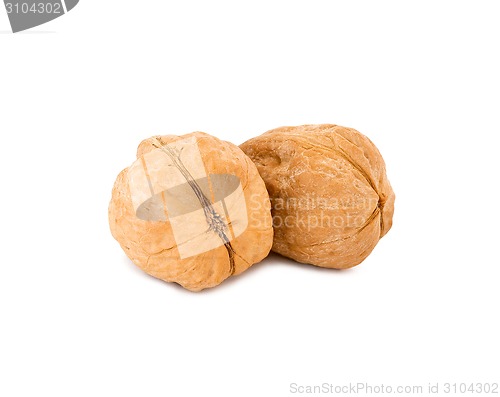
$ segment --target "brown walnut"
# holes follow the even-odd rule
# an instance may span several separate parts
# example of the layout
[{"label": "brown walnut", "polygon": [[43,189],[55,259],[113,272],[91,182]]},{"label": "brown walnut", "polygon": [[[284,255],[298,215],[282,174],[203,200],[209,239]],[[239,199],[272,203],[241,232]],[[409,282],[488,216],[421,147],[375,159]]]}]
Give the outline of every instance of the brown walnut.
[{"label": "brown walnut", "polygon": [[115,183],[109,208],[109,221],[112,234],[132,261],[150,275],[169,282],[175,282],[192,291],[197,291],[217,285],[230,276],[239,274],[267,256],[271,248],[273,233],[269,197],[264,184],[254,164],[237,146],[200,132],[180,136],[157,136],[143,141],[138,148],[137,159],[131,166],[120,173]]},{"label": "brown walnut", "polygon": [[327,124],[276,128],[239,146],[254,162],[266,184],[272,203],[274,234],[273,251],[301,262],[329,268],[349,268],[362,262],[372,251],[380,239],[391,228],[395,196],[386,175],[385,164],[380,152],[368,138],[354,129]]}]

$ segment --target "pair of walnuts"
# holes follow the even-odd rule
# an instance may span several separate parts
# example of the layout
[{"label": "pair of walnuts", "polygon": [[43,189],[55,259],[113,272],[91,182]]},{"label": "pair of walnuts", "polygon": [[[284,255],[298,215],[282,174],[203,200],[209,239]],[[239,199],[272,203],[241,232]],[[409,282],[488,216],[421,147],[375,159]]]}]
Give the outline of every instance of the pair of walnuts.
[{"label": "pair of walnuts", "polygon": [[156,136],[139,143],[136,162],[119,174],[115,183],[109,208],[109,220],[112,234],[132,261],[150,275],[169,282],[176,282],[192,292],[216,286],[230,276],[239,274],[266,257],[271,250],[297,261],[323,267],[341,269],[352,267],[362,262],[391,227],[395,196],[387,177],[383,159],[373,142],[356,130],[334,125],[305,125],[277,128],[237,146],[201,132],[178,136]]}]

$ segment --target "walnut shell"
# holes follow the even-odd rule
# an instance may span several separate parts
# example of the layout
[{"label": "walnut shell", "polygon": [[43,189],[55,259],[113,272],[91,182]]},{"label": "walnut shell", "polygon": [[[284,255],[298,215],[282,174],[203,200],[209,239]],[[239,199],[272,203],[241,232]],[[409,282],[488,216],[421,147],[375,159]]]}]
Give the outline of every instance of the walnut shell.
[{"label": "walnut shell", "polygon": [[182,136],[157,136],[143,141],[138,147],[137,160],[119,174],[115,183],[109,208],[109,221],[112,234],[132,261],[150,275],[168,282],[175,282],[192,291],[197,291],[217,285],[230,276],[239,274],[267,256],[272,246],[273,231],[269,197],[264,184],[253,162],[236,146],[201,132],[196,132]]},{"label": "walnut shell", "polygon": [[301,262],[324,267],[342,269],[354,266],[362,262],[371,252],[379,240],[391,228],[395,196],[387,177],[383,158],[373,143],[366,137],[354,129],[327,124],[276,128],[239,146],[255,163],[266,184],[272,203],[274,234],[273,251]]}]

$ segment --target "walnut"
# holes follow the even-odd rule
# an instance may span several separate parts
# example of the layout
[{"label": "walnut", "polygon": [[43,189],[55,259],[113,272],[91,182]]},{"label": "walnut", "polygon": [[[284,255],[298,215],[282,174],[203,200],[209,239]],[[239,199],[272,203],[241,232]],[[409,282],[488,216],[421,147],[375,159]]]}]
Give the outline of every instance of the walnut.
[{"label": "walnut", "polygon": [[324,267],[342,269],[354,266],[362,262],[391,227],[395,196],[386,175],[385,164],[380,153],[371,141],[356,130],[334,125],[305,125],[294,127],[282,127],[267,132],[244,143],[240,147],[255,163],[266,184],[272,203],[274,234],[273,251],[301,262]]},{"label": "walnut", "polygon": [[175,282],[192,291],[197,291],[218,285],[228,277],[239,274],[267,256],[271,248],[273,233],[269,196],[254,164],[237,146],[200,132],[180,136],[157,136],[143,141],[139,146],[136,160],[131,166],[120,173],[115,183],[109,208],[109,221],[112,234],[132,261],[150,275],[169,282]]}]

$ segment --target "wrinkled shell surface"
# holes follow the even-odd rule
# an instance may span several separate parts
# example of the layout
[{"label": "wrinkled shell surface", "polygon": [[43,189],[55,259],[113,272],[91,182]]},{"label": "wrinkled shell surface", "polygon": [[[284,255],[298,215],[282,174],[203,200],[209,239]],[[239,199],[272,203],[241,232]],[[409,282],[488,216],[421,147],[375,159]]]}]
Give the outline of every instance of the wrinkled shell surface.
[{"label": "wrinkled shell surface", "polygon": [[230,276],[239,274],[267,256],[272,246],[273,232],[269,197],[264,184],[254,164],[237,146],[200,132],[180,136],[157,136],[143,141],[138,148],[137,161],[119,174],[115,183],[109,208],[109,221],[112,234],[132,261],[150,275],[169,282],[175,282],[192,291],[197,291],[217,285]]},{"label": "wrinkled shell surface", "polygon": [[367,257],[381,238],[391,229],[395,196],[387,177],[383,158],[373,143],[365,136],[353,129],[332,125],[304,125],[304,126],[276,128],[239,146],[255,163],[266,184],[272,203],[273,222],[275,231],[273,248],[275,252],[302,262],[324,267],[342,269],[357,265]]}]

